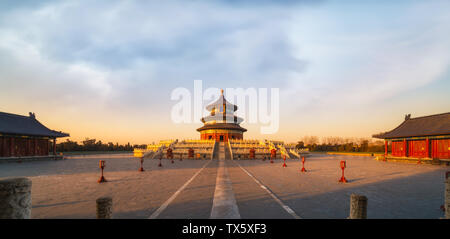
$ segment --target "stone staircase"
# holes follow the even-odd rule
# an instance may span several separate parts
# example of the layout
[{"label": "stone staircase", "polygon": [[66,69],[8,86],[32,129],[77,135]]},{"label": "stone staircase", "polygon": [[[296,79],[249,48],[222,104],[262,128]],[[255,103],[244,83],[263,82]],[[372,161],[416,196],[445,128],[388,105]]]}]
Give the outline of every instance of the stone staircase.
[{"label": "stone staircase", "polygon": [[217,160],[220,159],[231,159],[231,154],[230,149],[227,143],[225,142],[216,142],[215,145],[214,149],[213,156],[212,158]]},{"label": "stone staircase", "polygon": [[224,143],[222,142],[220,143],[219,144],[219,148],[218,159],[225,159],[225,150]]},{"label": "stone staircase", "polygon": [[216,141],[215,144],[214,148],[213,153],[212,159],[219,159],[220,150],[221,146],[219,142]]},{"label": "stone staircase", "polygon": [[231,150],[229,146],[228,142],[223,142],[224,153],[225,155],[224,154],[225,159],[230,159],[231,161],[232,157]]}]

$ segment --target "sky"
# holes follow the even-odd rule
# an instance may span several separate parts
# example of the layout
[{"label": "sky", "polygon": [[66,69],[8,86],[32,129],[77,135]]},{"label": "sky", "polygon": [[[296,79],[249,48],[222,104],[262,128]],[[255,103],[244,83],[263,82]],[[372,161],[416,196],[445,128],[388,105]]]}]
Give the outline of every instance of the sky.
[{"label": "sky", "polygon": [[260,134],[261,123],[253,124],[245,122],[241,125],[248,129],[244,138],[296,141],[305,136],[371,137],[375,133],[391,130],[402,122],[406,113],[413,117],[450,112],[450,17],[448,0],[368,1],[339,0],[305,1],[233,1],[206,0],[126,1],[103,0],[95,1],[19,1],[7,0],[0,2],[0,111],[25,115],[35,111],[37,119],[50,128],[70,133],[70,140],[80,141],[87,137],[109,142],[143,144],[165,139],[200,138],[196,129],[202,125],[199,119],[190,124],[177,124],[171,121],[171,109],[177,102],[171,99],[171,92],[180,86],[193,91],[194,80],[201,80],[204,88],[280,88],[280,130],[274,134]]}]

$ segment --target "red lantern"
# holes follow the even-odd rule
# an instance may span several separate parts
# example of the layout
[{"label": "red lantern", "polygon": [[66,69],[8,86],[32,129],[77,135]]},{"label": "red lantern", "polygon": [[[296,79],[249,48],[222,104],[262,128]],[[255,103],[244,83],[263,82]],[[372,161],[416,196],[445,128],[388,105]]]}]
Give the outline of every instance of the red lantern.
[{"label": "red lantern", "polygon": [[249,152],[250,156],[249,155],[250,159],[255,159],[255,149],[253,148],[249,150],[251,151]]},{"label": "red lantern", "polygon": [[173,158],[173,150],[170,148],[168,148],[166,153],[167,159],[171,159],[171,160],[172,165],[174,163]]},{"label": "red lantern", "polygon": [[271,158],[275,158],[276,156],[277,149],[276,151],[276,149],[272,149],[271,152]]},{"label": "red lantern", "polygon": [[188,153],[188,157],[192,159],[193,157],[194,159],[194,149],[193,148],[189,148]]},{"label": "red lantern", "polygon": [[270,163],[273,163],[273,160],[276,156],[276,149],[271,149],[271,158]]},{"label": "red lantern", "polygon": [[168,148],[166,154],[167,158],[169,159],[173,158],[173,152],[171,148]]}]

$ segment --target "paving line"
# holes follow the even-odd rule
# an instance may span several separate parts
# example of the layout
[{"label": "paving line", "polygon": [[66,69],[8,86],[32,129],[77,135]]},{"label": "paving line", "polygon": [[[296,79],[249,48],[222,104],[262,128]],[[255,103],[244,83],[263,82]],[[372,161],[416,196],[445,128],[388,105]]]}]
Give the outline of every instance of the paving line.
[{"label": "paving line", "polygon": [[147,219],[156,219],[168,206],[181,192],[182,191],[187,187],[202,170],[213,161],[211,160],[207,163],[198,171],[182,186],[167,200]]},{"label": "paving line", "polygon": [[220,159],[216,182],[216,186],[214,194],[213,205],[211,210],[210,219],[239,219],[241,218],[232,187],[232,183],[229,177],[227,169],[225,163],[225,159]]},{"label": "paving line", "polygon": [[283,203],[269,188],[264,185],[250,173],[245,169],[238,163],[235,163],[248,175],[263,189],[281,206],[284,210],[296,219],[303,219],[298,215],[288,206]]}]

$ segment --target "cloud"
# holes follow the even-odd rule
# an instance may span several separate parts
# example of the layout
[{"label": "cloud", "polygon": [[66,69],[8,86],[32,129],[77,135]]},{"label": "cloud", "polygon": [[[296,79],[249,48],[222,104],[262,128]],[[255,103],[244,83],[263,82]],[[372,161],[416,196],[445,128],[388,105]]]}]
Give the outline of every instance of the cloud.
[{"label": "cloud", "polygon": [[308,71],[301,75],[296,74],[291,77],[291,87],[289,97],[299,93],[303,99],[297,106],[300,111],[305,108],[316,108],[332,110],[341,110],[346,107],[351,108],[370,105],[424,86],[438,79],[450,69],[450,58],[447,53],[450,49],[450,19],[446,11],[450,6],[449,1],[429,1],[425,3],[400,4],[396,3],[378,4],[371,3],[358,5],[332,4],[298,16],[292,23],[290,38],[298,44],[297,53],[309,61]]},{"label": "cloud", "polygon": [[[271,86],[274,78],[281,84],[287,72],[302,72],[307,64],[304,60],[291,56],[291,44],[287,41],[283,27],[290,18],[284,5],[297,6],[310,1],[290,1],[283,3],[265,1],[262,6],[249,2],[240,4],[223,1],[95,1],[62,1],[35,5],[21,5],[1,14],[0,33],[10,39],[2,42],[0,51],[6,52],[10,62],[16,62],[12,69],[22,66],[34,69],[39,68],[43,72],[27,70],[33,75],[39,75],[40,81],[59,82],[54,85],[62,87],[58,91],[67,92],[67,87],[74,94],[84,95],[89,98],[101,98],[112,105],[136,105],[144,101],[151,102],[169,96],[171,90],[180,86],[191,87],[193,79],[201,79],[211,86],[222,87],[254,87]],[[16,72],[14,79],[18,82],[8,86],[13,90],[15,85],[23,89],[23,85],[44,85],[22,72]],[[71,87],[71,82],[77,77],[78,87]],[[4,85],[7,76],[0,75]]]}]

